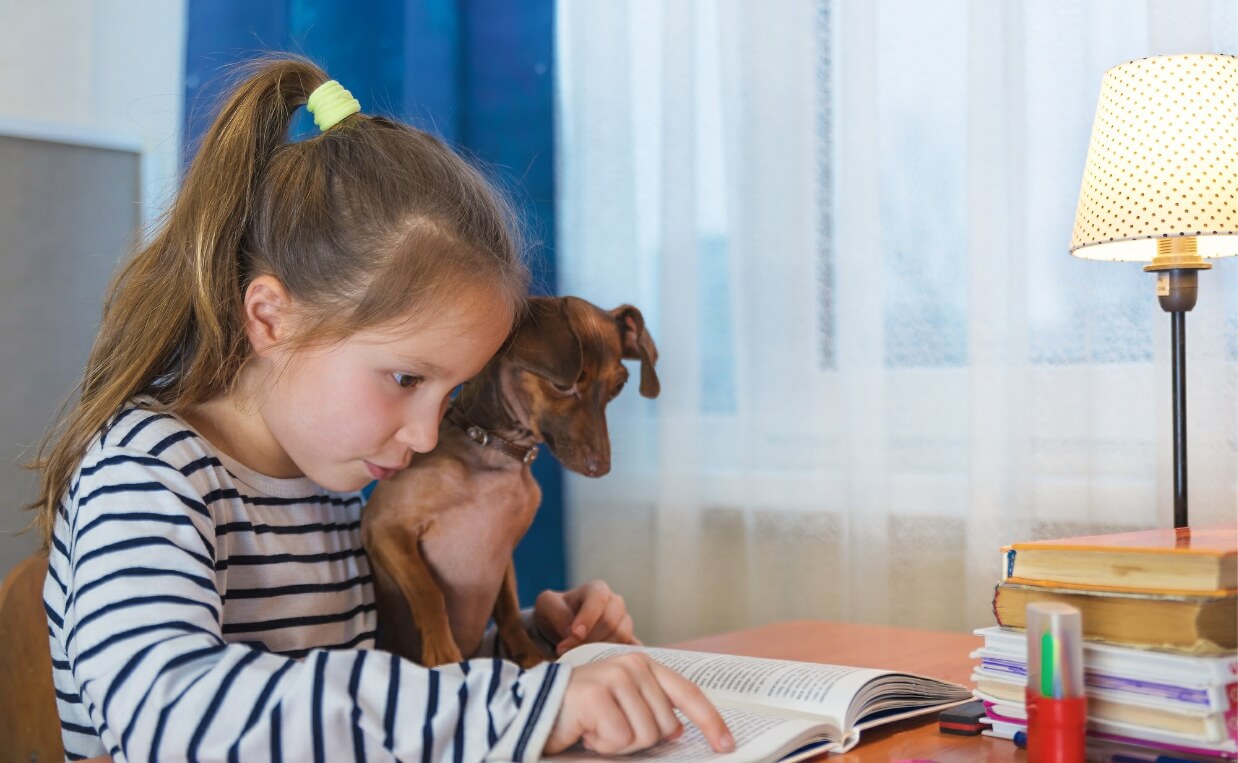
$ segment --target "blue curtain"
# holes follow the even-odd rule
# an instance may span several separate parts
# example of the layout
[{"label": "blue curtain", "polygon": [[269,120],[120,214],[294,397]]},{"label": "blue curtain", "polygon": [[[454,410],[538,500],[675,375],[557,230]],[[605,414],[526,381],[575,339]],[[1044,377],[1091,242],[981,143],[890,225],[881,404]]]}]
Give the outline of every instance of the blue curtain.
[{"label": "blue curtain", "polygon": [[[275,3],[246,0],[189,0],[186,54],[185,162],[213,117],[229,65],[264,51],[290,51],[306,54],[357,96],[366,112],[390,115],[437,134],[462,152],[495,170],[520,207],[533,239],[531,258],[535,293],[554,294],[556,281],[554,249],[553,36],[553,0],[372,0],[363,4],[341,0],[281,0]],[[541,590],[566,586],[561,467],[545,452],[532,469],[545,493],[536,520],[515,554],[521,601],[528,606]],[[301,135],[314,128],[303,110],[292,130]]]}]

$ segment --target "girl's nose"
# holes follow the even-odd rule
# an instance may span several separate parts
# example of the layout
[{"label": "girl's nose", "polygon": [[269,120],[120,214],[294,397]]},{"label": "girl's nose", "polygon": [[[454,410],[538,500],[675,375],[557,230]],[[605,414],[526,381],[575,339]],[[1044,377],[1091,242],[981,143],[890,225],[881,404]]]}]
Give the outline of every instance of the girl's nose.
[{"label": "girl's nose", "polygon": [[415,452],[422,453],[430,452],[436,446],[439,432],[439,419],[432,416],[418,415],[409,420],[405,424],[396,434],[395,440]]}]

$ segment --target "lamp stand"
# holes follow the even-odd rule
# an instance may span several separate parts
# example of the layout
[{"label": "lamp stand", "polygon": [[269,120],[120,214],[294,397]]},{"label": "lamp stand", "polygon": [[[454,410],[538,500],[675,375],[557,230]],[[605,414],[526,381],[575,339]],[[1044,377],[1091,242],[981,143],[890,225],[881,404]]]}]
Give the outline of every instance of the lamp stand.
[{"label": "lamp stand", "polygon": [[1198,271],[1212,268],[1197,255],[1195,236],[1158,239],[1158,252],[1151,264],[1144,267],[1145,271],[1157,272],[1157,296],[1162,309],[1171,314],[1174,488],[1174,528],[1188,528],[1187,477],[1187,450],[1185,316],[1196,304],[1198,288]]},{"label": "lamp stand", "polygon": [[[1171,311],[1172,327],[1172,371],[1173,427],[1174,491],[1174,528],[1188,527],[1187,493],[1187,465],[1185,324],[1186,310]],[[1192,275],[1196,275],[1194,271],[1189,271]]]}]

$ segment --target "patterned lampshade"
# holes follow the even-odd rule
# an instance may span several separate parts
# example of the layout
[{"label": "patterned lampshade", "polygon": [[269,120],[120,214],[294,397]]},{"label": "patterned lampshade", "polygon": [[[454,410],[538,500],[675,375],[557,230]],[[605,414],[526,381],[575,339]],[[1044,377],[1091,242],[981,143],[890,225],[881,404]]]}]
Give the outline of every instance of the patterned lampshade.
[{"label": "patterned lampshade", "polygon": [[1238,254],[1238,56],[1205,54],[1160,56],[1135,60],[1109,69],[1104,75],[1081,186],[1070,251],[1076,258],[1123,261],[1151,261],[1157,256],[1159,239],[1163,255],[1185,243],[1201,258],[1214,258]]}]

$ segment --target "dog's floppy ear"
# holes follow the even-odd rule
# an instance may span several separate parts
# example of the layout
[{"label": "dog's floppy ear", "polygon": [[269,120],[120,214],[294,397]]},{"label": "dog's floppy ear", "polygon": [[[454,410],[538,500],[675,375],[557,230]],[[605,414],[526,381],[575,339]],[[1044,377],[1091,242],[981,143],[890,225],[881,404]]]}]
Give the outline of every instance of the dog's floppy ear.
[{"label": "dog's floppy ear", "polygon": [[647,398],[656,398],[660,391],[660,383],[654,369],[658,355],[655,343],[646,329],[643,316],[639,309],[630,305],[622,305],[610,312],[617,326],[623,348],[622,357],[626,359],[639,359],[641,363],[640,394]]},{"label": "dog's floppy ear", "polygon": [[528,312],[517,328],[505,353],[508,360],[517,366],[544,378],[561,387],[569,387],[575,384],[582,373],[583,359],[581,343],[569,320],[564,298],[532,297],[528,301]]}]

